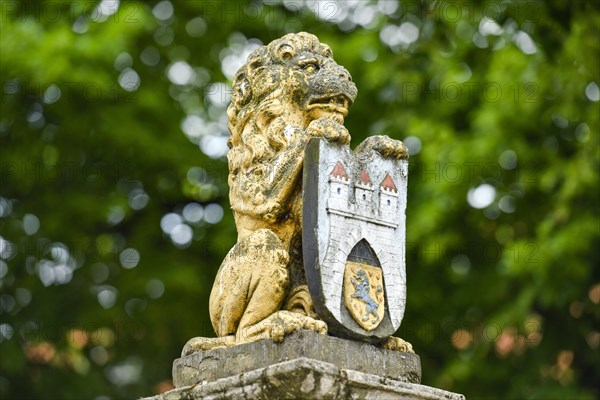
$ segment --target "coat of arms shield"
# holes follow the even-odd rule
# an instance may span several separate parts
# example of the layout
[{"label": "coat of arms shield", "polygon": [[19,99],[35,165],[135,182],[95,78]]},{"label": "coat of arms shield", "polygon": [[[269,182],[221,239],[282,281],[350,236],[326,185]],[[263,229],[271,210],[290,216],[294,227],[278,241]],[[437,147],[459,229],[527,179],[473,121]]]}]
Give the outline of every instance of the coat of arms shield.
[{"label": "coat of arms shield", "polygon": [[303,250],[304,266],[310,293],[317,311],[328,324],[330,332],[339,336],[375,341],[391,336],[399,327],[404,313],[406,292],[405,265],[405,218],[408,160],[389,159],[372,150],[355,155],[348,146],[328,142],[322,139],[312,139],[306,148],[303,176]]}]

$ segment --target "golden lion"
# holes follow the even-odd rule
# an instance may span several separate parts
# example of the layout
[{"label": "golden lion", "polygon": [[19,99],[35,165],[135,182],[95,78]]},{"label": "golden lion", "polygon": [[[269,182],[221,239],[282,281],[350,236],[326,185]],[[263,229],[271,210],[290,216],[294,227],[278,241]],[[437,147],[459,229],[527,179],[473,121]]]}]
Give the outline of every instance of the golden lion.
[{"label": "golden lion", "polygon": [[[225,258],[217,274],[210,297],[210,318],[218,338],[193,338],[184,346],[183,355],[206,349],[229,346],[269,338],[280,342],[286,334],[298,329],[307,329],[327,333],[327,326],[314,311],[304,275],[301,244],[302,220],[302,199],[301,176],[305,147],[310,139],[317,137],[342,144],[350,143],[349,131],[343,126],[344,119],[358,92],[348,71],[334,61],[330,47],[322,43],[313,35],[305,33],[287,35],[253,52],[234,77],[231,104],[228,109],[230,136],[228,155],[230,198],[238,233],[238,241]],[[406,148],[399,142],[384,136],[368,138],[359,148],[374,148],[385,156],[399,158],[407,156]]]}]

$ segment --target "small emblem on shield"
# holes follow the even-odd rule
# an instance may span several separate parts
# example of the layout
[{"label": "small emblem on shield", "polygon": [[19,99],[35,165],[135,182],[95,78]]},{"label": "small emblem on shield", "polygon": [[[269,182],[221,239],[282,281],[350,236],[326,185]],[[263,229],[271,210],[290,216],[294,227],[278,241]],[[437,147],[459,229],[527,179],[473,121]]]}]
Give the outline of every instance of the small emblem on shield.
[{"label": "small emblem on shield", "polygon": [[385,302],[383,279],[381,268],[375,267],[370,265],[352,261],[348,261],[345,266],[344,281],[344,303],[350,314],[359,326],[367,331],[374,330],[381,322],[384,316]]}]

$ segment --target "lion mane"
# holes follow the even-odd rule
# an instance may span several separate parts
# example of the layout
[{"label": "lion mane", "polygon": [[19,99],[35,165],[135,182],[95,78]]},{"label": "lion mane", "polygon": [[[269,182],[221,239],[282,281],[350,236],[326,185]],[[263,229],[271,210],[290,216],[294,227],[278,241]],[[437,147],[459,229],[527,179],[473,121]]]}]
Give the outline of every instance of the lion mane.
[{"label": "lion mane", "polygon": [[[302,32],[297,34],[289,34],[258,49],[251,53],[247,61],[234,76],[230,106],[227,111],[229,120],[228,127],[231,133],[228,143],[230,150],[228,154],[230,177],[230,185],[234,182],[239,174],[245,174],[273,160],[281,149],[287,145],[286,126],[289,131],[289,121],[284,121],[283,116],[286,110],[297,106],[290,95],[295,88],[289,86],[287,79],[291,73],[291,68],[285,63],[295,54],[308,52],[332,59],[332,51],[330,47],[319,42],[316,36]],[[304,130],[305,125],[296,127]],[[307,119],[304,125],[311,121]]]}]

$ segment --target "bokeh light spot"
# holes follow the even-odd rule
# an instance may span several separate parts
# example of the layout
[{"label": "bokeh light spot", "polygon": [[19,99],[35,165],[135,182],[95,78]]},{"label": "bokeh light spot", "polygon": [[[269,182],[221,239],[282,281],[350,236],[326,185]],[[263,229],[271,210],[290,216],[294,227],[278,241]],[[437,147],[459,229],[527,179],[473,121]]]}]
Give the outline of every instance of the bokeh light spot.
[{"label": "bokeh light spot", "polygon": [[26,214],[23,218],[23,228],[26,234],[30,236],[36,234],[40,226],[40,222],[39,220],[35,215],[31,214]]},{"label": "bokeh light spot", "polygon": [[193,231],[191,227],[186,224],[178,224],[171,230],[170,235],[171,239],[176,246],[181,248],[186,247],[191,243],[193,236]]},{"label": "bokeh light spot", "polygon": [[489,206],[494,200],[496,195],[496,191],[494,187],[488,184],[482,184],[476,188],[469,190],[467,197],[467,201],[473,208],[482,209]]},{"label": "bokeh light spot", "polygon": [[119,259],[123,268],[132,269],[136,267],[140,261],[140,253],[136,249],[132,248],[127,248],[122,251],[119,256]]},{"label": "bokeh light spot", "polygon": [[410,156],[412,156],[416,155],[420,152],[422,147],[422,143],[420,139],[418,137],[414,136],[409,136],[404,139],[403,142],[407,148]]},{"label": "bokeh light spot", "polygon": [[600,100],[600,89],[597,83],[592,81],[586,86],[585,90],[585,94],[586,96],[590,101],[597,102]]},{"label": "bokeh light spot", "polygon": [[507,170],[511,170],[515,168],[517,165],[517,159],[518,161],[517,154],[512,150],[507,150],[503,152],[500,155],[498,160],[501,167]]},{"label": "bokeh light spot", "polygon": [[181,216],[179,214],[173,213],[168,213],[162,217],[160,224],[161,228],[165,234],[170,234],[174,227],[180,224],[181,224],[182,220]]},{"label": "bokeh light spot", "polygon": [[184,218],[187,222],[194,223],[201,221],[203,217],[204,211],[203,207],[199,204],[194,202],[195,203],[190,203],[185,206],[182,213]]},{"label": "bokeh light spot", "polygon": [[216,203],[212,203],[212,204],[207,205],[205,209],[205,213],[204,217],[206,221],[207,222],[211,224],[216,224],[222,220],[224,213],[224,211],[221,205]]},{"label": "bokeh light spot", "polygon": [[152,279],[147,283],[146,288],[146,292],[150,298],[155,299],[157,299],[161,297],[164,293],[165,288],[164,284],[161,280],[157,279]]}]

